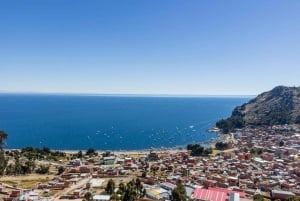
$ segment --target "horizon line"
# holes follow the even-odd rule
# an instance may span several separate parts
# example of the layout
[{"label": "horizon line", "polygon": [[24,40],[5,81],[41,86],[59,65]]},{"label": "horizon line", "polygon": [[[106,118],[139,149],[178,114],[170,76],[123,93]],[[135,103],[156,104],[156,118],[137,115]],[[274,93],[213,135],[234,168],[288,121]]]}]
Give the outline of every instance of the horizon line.
[{"label": "horizon line", "polygon": [[86,96],[99,96],[126,97],[226,97],[231,98],[229,97],[236,98],[234,97],[251,98],[256,96],[258,95],[245,95],[247,94],[241,95],[232,95],[218,94],[220,95],[214,94],[162,94],[156,93],[158,94],[152,93],[154,94],[146,93],[87,93],[81,92],[83,93],[75,92],[18,92],[0,91],[0,95],[50,95],[68,95],[73,96],[71,95]]}]

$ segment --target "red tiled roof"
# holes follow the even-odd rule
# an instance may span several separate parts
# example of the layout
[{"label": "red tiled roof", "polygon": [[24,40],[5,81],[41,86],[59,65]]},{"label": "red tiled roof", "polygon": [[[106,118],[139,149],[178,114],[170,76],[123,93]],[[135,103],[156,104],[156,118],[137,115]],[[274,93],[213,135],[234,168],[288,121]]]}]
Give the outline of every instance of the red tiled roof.
[{"label": "red tiled roof", "polygon": [[193,198],[198,199],[204,200],[217,201],[226,201],[226,200],[228,197],[226,193],[222,192],[221,192],[210,190],[198,188],[194,189]]}]

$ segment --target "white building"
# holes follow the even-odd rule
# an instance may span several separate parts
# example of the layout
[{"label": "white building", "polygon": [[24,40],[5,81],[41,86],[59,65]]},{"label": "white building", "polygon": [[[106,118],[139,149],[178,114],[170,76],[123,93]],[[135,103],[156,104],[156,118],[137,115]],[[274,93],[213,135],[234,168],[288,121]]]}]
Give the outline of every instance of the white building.
[{"label": "white building", "polygon": [[93,198],[94,201],[109,201],[110,199],[110,195],[94,195]]}]

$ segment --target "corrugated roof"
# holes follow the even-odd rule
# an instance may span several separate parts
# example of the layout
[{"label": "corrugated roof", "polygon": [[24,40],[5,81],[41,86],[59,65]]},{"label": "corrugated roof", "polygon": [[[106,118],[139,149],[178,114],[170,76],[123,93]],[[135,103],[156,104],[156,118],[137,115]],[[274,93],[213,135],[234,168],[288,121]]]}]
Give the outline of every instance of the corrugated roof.
[{"label": "corrugated roof", "polygon": [[226,201],[226,200],[228,197],[226,193],[222,192],[214,191],[206,189],[202,189],[199,188],[195,189],[193,194],[193,198],[197,199],[213,201]]},{"label": "corrugated roof", "polygon": [[161,187],[163,187],[167,188],[172,189],[176,188],[176,185],[173,184],[168,182],[165,182],[161,184]]},{"label": "corrugated roof", "polygon": [[282,194],[294,196],[295,194],[289,191],[273,190],[272,191],[273,195],[274,193],[277,194]]},{"label": "corrugated roof", "polygon": [[158,187],[160,188],[155,188],[147,190],[147,194],[151,196],[151,197],[155,197],[155,198],[159,199],[163,197],[165,196],[163,195],[168,195],[168,191],[165,190],[165,189]]},{"label": "corrugated roof", "polygon": [[244,192],[235,191],[226,189],[219,188],[215,188],[209,187],[208,190],[216,191],[221,192],[223,192],[227,194],[228,195],[231,193],[237,193],[241,196],[239,197],[245,197],[246,195],[246,193]]}]

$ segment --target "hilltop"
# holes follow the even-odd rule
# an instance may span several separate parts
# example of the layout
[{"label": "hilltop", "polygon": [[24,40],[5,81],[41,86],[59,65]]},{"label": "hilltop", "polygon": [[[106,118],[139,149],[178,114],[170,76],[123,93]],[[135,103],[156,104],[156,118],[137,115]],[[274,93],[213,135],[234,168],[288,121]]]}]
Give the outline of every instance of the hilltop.
[{"label": "hilltop", "polygon": [[267,126],[287,124],[300,124],[300,87],[294,87],[278,86],[273,89],[269,91],[263,93],[259,95],[255,98],[246,103],[241,106],[236,107],[229,118],[220,120],[216,124],[217,127],[223,130],[224,134],[237,128],[242,128],[246,126],[252,127],[255,126]]}]

